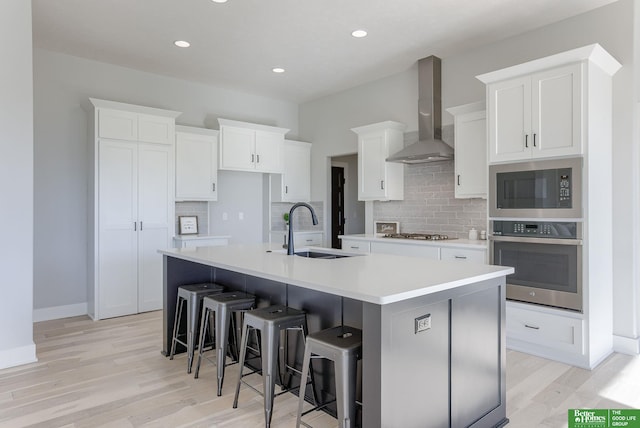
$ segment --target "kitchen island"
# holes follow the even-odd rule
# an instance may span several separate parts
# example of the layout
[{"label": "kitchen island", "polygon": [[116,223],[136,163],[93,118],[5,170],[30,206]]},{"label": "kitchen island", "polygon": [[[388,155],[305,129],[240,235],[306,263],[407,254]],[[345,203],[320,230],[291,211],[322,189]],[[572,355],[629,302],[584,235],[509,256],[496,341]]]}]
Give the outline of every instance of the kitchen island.
[{"label": "kitchen island", "polygon": [[[363,329],[362,388],[362,421],[364,427],[492,427],[506,425],[505,380],[505,276],[513,272],[512,268],[472,263],[459,263],[381,254],[358,255],[333,259],[314,259],[288,255],[274,246],[260,244],[191,248],[159,251],[164,255],[164,330],[163,353],[168,353],[172,331],[177,287],[183,284],[212,280],[232,290],[246,291],[257,296],[258,305],[283,304],[307,311],[310,332],[345,323]],[[331,396],[331,377],[325,372],[316,386],[321,397]],[[302,352],[293,355],[299,365]],[[340,251],[319,248],[314,251]]]}]

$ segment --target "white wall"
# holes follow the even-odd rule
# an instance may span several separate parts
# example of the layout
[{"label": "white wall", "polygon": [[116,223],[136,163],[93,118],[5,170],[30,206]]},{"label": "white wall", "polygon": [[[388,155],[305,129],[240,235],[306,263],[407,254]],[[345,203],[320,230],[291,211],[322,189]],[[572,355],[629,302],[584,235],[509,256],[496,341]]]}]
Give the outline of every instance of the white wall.
[{"label": "white wall", "polygon": [[[485,86],[474,77],[479,74],[593,43],[599,43],[624,65],[614,78],[613,166],[614,174],[613,205],[616,222],[613,230],[614,248],[614,332],[623,341],[637,343],[639,323],[637,319],[638,303],[636,292],[639,286],[634,266],[640,258],[639,250],[634,247],[632,231],[640,227],[634,216],[634,202],[640,192],[634,168],[638,168],[638,156],[634,147],[634,83],[634,51],[633,36],[634,0],[621,0],[602,8],[517,36],[450,57],[442,58],[442,87],[443,109],[485,99]],[[312,165],[313,199],[326,199],[329,185],[325,157],[355,151],[357,138],[348,130],[355,126],[387,120],[394,120],[408,124],[407,132],[417,130],[417,70],[415,66],[405,72],[305,104],[300,107],[300,137],[314,142]],[[443,124],[452,123],[452,117],[444,112]],[[424,57],[438,53],[426,51]]]},{"label": "white wall", "polygon": [[[289,128],[294,135],[298,128],[298,106],[292,103],[152,74],[34,48],[35,203],[34,309],[60,307],[75,310],[86,302],[87,250],[86,245],[88,159],[87,150],[87,112],[81,107],[92,97],[184,112],[176,121],[180,124],[218,129],[217,117],[221,117]],[[262,211],[262,174],[239,176],[225,173],[220,174],[220,198],[211,206],[222,205],[231,213],[244,210],[246,217]],[[234,242],[254,240],[253,229],[246,227],[226,227],[213,217],[210,225],[217,233],[232,234]],[[227,190],[249,185],[251,191],[231,193]],[[260,228],[257,236],[260,241],[263,233]]]},{"label": "white wall", "polygon": [[0,5],[0,40],[4,41],[0,47],[0,56],[4,64],[0,68],[0,154],[0,195],[2,202],[0,213],[0,222],[3,226],[4,245],[0,246],[0,270],[2,277],[2,296],[0,300],[0,369],[30,362],[36,361],[35,346],[33,342],[32,310],[33,284],[33,103],[31,26],[31,3],[23,0],[4,0]]}]

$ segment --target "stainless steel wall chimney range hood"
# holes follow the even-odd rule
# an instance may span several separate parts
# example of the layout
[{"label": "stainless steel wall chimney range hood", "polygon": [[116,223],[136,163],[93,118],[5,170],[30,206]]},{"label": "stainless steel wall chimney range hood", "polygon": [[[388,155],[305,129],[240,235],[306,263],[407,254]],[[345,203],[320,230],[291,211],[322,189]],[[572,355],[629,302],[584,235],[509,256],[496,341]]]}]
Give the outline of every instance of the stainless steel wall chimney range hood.
[{"label": "stainless steel wall chimney range hood", "polygon": [[442,112],[441,103],[441,60],[433,55],[418,61],[419,123],[419,141],[408,146],[386,159],[386,161],[410,164],[433,162],[453,159],[453,148],[441,140],[442,133],[441,116]]}]

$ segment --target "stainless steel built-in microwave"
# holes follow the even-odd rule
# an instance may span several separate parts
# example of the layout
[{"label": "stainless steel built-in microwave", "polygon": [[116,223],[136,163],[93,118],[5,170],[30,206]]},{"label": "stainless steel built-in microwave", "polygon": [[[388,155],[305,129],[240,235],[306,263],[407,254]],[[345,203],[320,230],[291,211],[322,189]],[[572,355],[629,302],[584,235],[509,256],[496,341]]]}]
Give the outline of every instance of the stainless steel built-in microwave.
[{"label": "stainless steel built-in microwave", "polygon": [[582,158],[570,158],[495,165],[491,165],[489,169],[489,204],[489,216],[495,218],[573,218],[577,219],[582,217]]}]

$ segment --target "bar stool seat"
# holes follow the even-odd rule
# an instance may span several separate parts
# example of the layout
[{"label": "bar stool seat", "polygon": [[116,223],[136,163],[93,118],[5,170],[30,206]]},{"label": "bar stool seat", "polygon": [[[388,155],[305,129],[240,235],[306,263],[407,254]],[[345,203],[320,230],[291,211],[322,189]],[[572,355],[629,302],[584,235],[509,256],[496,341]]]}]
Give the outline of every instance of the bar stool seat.
[{"label": "bar stool seat", "polygon": [[[263,392],[265,419],[265,427],[270,427],[273,406],[275,383],[275,376],[278,370],[278,351],[281,331],[293,329],[303,332],[303,341],[307,333],[306,312],[281,305],[275,305],[268,307],[256,309],[246,312],[243,323],[242,337],[240,353],[240,367],[233,408],[237,408],[239,394],[243,376],[243,368],[245,363],[249,329],[261,331],[260,350],[262,364]],[[302,377],[301,383],[306,384],[307,377]],[[289,368],[286,364],[285,358],[285,368]]]},{"label": "bar stool seat", "polygon": [[[226,292],[223,293],[204,297],[201,319],[199,344],[203,344],[205,339],[206,333],[210,326],[209,320],[212,311],[215,315],[215,320],[213,324],[215,333],[216,366],[217,370],[217,395],[221,396],[229,339],[229,328],[233,326],[233,336],[236,349],[235,356],[239,354],[238,346],[240,337],[238,333],[241,330],[236,321],[235,313],[243,313],[251,309],[255,306],[255,296],[242,292]],[[199,346],[198,353],[198,357],[194,377],[198,379],[200,366],[204,350],[204,346]]]},{"label": "bar stool seat", "polygon": [[[335,384],[338,420],[340,428],[349,428],[355,426],[356,404],[356,391],[357,361],[362,357],[362,330],[347,326],[339,326],[311,334],[307,337],[303,362],[302,379],[308,374],[311,358],[323,358],[333,361],[335,365]],[[303,408],[306,386],[300,388],[296,428],[299,428],[301,424],[309,426],[301,420],[302,416],[324,406],[317,406],[303,413]]]},{"label": "bar stool seat", "polygon": [[[175,314],[170,359],[172,360],[174,356],[177,342],[181,344],[187,348],[188,362],[187,372],[191,373],[193,359],[194,353],[200,307],[204,297],[221,293],[225,290],[221,285],[214,283],[199,283],[180,286],[177,291],[176,310]],[[181,335],[178,331],[185,301],[187,305],[187,329],[186,333]],[[186,335],[186,342],[180,339],[182,335]]]}]

